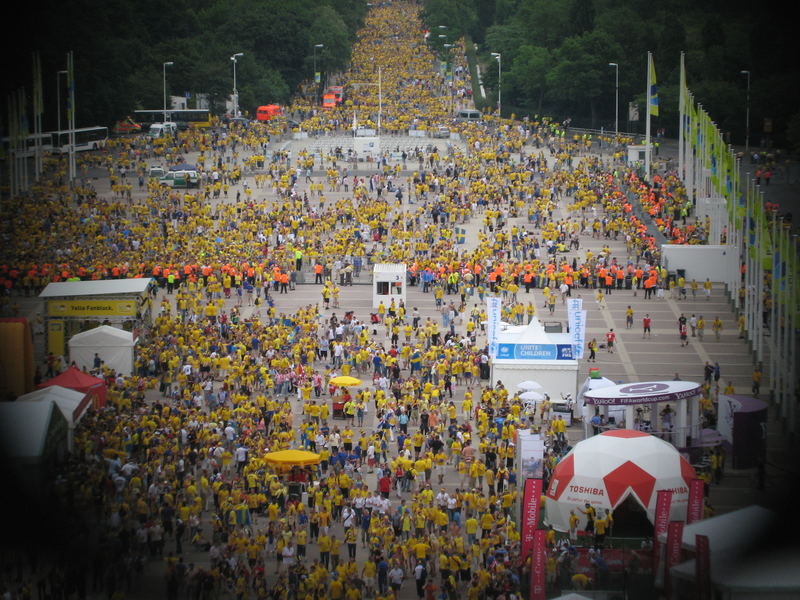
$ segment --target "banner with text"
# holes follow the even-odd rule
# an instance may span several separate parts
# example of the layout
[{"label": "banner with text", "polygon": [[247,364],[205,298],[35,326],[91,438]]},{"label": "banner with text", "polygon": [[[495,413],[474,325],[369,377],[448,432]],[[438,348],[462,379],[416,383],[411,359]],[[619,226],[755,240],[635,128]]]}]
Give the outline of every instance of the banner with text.
[{"label": "banner with text", "polygon": [[574,360],[573,344],[525,344],[501,343],[496,345],[496,359],[533,360]]},{"label": "banner with text", "polygon": [[681,560],[682,538],[683,534],[684,522],[679,520],[669,522],[667,534],[666,559],[665,577],[664,582],[667,597],[671,598],[671,584],[670,569],[674,566],[680,564]]},{"label": "banner with text", "polygon": [[530,595],[529,596],[530,600],[545,600],[546,596],[546,579],[545,575],[546,555],[546,530],[536,530],[534,537],[533,552],[531,562]]},{"label": "banner with text", "polygon": [[708,536],[698,534],[695,539],[696,587],[698,600],[710,600],[712,596],[710,557],[710,550]]},{"label": "banner with text", "polygon": [[653,571],[658,572],[660,549],[659,537],[667,532],[670,517],[672,494],[672,490],[658,490],[654,518],[654,530]]},{"label": "banner with text", "polygon": [[582,309],[582,298],[571,298],[567,300],[568,321],[569,333],[573,341],[574,359],[582,359],[584,350],[587,316],[587,312]]},{"label": "banner with text", "polygon": [[487,297],[487,328],[489,347],[489,356],[493,359],[497,357],[498,349],[498,340],[501,316],[501,299],[497,297]]},{"label": "banner with text", "polygon": [[696,478],[691,480],[689,487],[689,492],[687,514],[687,523],[690,524],[700,520],[702,520],[703,513],[704,493],[704,480]]},{"label": "banner with text", "polygon": [[525,559],[529,555],[533,548],[535,534],[539,520],[539,513],[540,499],[542,492],[542,479],[527,478],[525,482],[524,495],[522,508],[521,531],[521,556]]}]

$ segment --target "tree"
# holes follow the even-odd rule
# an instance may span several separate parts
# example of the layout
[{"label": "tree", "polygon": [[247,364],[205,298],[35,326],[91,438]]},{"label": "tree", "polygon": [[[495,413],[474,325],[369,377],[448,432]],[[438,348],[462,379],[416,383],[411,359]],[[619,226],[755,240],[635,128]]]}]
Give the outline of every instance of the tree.
[{"label": "tree", "polygon": [[551,62],[551,54],[545,47],[527,45],[521,47],[509,70],[507,79],[509,91],[519,105],[530,108],[537,114],[541,114],[544,96],[547,89],[547,75]]}]

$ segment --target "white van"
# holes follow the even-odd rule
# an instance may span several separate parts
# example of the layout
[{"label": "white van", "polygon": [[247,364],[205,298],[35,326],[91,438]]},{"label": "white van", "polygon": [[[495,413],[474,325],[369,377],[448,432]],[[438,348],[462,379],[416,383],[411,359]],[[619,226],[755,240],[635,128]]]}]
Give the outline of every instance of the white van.
[{"label": "white van", "polygon": [[168,122],[164,123],[153,123],[150,127],[148,134],[150,138],[158,138],[170,135],[172,136],[177,135],[178,129],[177,124],[173,122]]},{"label": "white van", "polygon": [[463,122],[475,122],[480,121],[482,117],[482,113],[475,109],[462,109],[456,112],[455,117],[456,121]]}]

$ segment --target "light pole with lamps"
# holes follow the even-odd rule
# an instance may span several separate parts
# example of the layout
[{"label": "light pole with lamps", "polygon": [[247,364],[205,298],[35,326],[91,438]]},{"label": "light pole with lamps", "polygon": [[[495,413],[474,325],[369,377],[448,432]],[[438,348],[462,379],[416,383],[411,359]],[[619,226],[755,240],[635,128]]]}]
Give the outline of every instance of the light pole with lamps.
[{"label": "light pole with lamps", "polygon": [[619,95],[619,67],[618,63],[609,62],[607,66],[611,66],[615,68],[615,136],[619,136],[618,117]]},{"label": "light pole with lamps", "polygon": [[236,70],[237,58],[243,56],[243,53],[239,52],[241,53],[236,53],[232,56],[230,58],[233,63],[233,117],[239,116],[238,105],[238,93],[236,81]]},{"label": "light pole with lamps", "polygon": [[166,66],[173,66],[174,62],[170,61],[163,63],[163,122],[166,123],[167,121],[167,103],[166,80]]},{"label": "light pole with lamps", "polygon": [[501,92],[502,92],[502,57],[501,53],[492,52],[491,55],[497,60],[498,66],[498,115],[502,118]]},{"label": "light pole with lamps", "polygon": [[747,84],[746,107],[746,145],[745,154],[749,154],[749,147],[750,125],[750,86],[751,72],[748,70],[741,70],[739,73],[747,76]]},{"label": "light pole with lamps", "polygon": [[56,92],[57,90],[57,130],[60,134],[61,128],[61,113],[60,90],[60,77],[62,74],[67,75],[67,70],[61,70],[57,72],[56,82],[57,84]]},{"label": "light pole with lamps", "polygon": [[316,104],[318,99],[318,95],[319,85],[320,81],[318,81],[317,76],[316,55],[317,49],[321,49],[324,48],[324,44],[315,44],[313,48],[313,52],[314,82],[315,95],[314,99]]}]

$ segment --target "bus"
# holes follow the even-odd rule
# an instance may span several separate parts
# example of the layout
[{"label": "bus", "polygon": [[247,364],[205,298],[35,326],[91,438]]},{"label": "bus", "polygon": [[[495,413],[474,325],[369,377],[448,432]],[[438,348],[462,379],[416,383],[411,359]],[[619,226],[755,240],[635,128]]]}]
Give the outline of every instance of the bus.
[{"label": "bus", "polygon": [[[22,149],[16,156],[27,158],[35,156],[36,147],[38,138],[41,147],[42,155],[49,154],[53,151],[53,144],[52,133],[44,133],[40,134],[32,134],[25,138],[24,145]],[[9,157],[10,153],[10,138],[4,137],[2,140],[2,158],[5,159]]]},{"label": "bus", "polygon": [[[179,130],[185,130],[191,128],[211,128],[211,115],[209,109],[168,109],[166,112],[167,121],[177,123]],[[144,126],[148,126],[154,123],[164,121],[165,110],[138,110],[134,111],[134,120]]]},{"label": "bus", "polygon": [[[108,127],[88,127],[74,129],[75,135],[75,151],[97,150],[105,147],[108,137]],[[70,146],[70,132],[74,130],[65,130],[57,132],[52,132],[52,151],[55,153],[68,153]]]},{"label": "bus", "polygon": [[257,107],[256,118],[258,121],[265,122],[282,115],[282,110],[280,106],[275,104],[270,104]]}]

